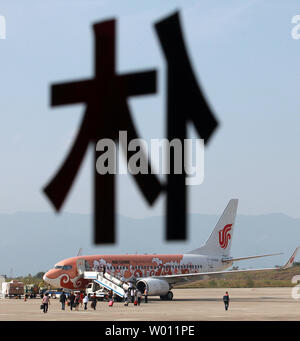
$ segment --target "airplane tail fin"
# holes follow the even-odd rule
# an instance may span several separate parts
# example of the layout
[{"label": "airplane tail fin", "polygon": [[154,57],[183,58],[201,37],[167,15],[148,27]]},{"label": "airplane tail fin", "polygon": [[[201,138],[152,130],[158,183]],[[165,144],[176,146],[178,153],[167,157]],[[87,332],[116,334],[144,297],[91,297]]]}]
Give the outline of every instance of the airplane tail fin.
[{"label": "airplane tail fin", "polygon": [[204,246],[194,250],[187,253],[192,254],[201,254],[220,257],[221,256],[228,257],[230,254],[231,245],[233,232],[238,203],[238,199],[231,199],[228,204],[219,220],[217,224]]},{"label": "airplane tail fin", "polygon": [[284,270],[289,268],[293,266],[294,261],[298,251],[300,247],[297,247],[292,255],[285,265],[280,268],[280,269]]}]

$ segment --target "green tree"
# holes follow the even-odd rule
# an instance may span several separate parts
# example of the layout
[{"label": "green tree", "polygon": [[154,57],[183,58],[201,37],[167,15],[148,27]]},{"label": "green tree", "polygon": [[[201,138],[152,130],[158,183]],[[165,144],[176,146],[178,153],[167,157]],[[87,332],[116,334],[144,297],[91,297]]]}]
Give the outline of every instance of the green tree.
[{"label": "green tree", "polygon": [[45,273],[46,272],[38,272],[34,277],[41,279],[42,279]]}]

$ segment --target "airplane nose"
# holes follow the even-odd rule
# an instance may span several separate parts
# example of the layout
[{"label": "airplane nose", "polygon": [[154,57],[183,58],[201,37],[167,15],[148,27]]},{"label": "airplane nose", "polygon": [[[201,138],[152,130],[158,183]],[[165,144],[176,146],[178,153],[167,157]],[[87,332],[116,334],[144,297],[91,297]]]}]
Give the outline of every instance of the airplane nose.
[{"label": "airplane nose", "polygon": [[43,281],[46,283],[51,284],[51,283],[53,280],[54,279],[50,278],[49,273],[48,271],[47,273],[45,273],[43,277]]},{"label": "airplane nose", "polygon": [[59,279],[56,272],[50,270],[49,272],[48,270],[48,272],[44,274],[43,279],[44,282],[51,285],[52,286],[56,287],[59,286]]}]

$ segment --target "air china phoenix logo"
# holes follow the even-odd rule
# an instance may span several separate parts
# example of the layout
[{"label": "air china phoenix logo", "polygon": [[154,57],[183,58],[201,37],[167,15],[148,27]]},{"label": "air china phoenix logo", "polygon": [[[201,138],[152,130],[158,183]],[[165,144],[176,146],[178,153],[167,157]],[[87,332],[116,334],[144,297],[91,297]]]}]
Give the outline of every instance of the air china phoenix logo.
[{"label": "air china phoenix logo", "polygon": [[226,224],[223,229],[219,231],[219,243],[221,247],[221,248],[226,249],[228,245],[228,242],[231,237],[231,234],[229,232],[231,229],[232,224]]}]

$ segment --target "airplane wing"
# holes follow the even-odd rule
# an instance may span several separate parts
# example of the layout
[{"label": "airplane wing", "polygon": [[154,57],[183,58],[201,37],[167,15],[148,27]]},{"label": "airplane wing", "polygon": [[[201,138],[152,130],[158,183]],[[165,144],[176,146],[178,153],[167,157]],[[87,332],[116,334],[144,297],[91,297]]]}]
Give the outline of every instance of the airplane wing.
[{"label": "airplane wing", "polygon": [[285,265],[281,267],[267,268],[252,269],[224,271],[207,272],[172,275],[156,276],[152,276],[151,278],[163,279],[165,280],[170,284],[178,284],[182,282],[187,282],[200,280],[209,278],[210,276],[225,275],[229,274],[238,273],[258,271],[273,271],[284,270],[291,267],[293,263],[299,248],[300,247],[297,247],[288,261]]},{"label": "airplane wing", "polygon": [[244,257],[234,258],[224,258],[223,257],[222,262],[231,262],[244,260],[256,258],[266,257],[270,256],[274,256],[284,254],[282,253],[273,253],[275,254],[270,254],[260,255]]}]

